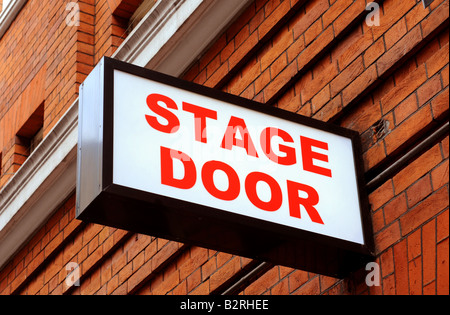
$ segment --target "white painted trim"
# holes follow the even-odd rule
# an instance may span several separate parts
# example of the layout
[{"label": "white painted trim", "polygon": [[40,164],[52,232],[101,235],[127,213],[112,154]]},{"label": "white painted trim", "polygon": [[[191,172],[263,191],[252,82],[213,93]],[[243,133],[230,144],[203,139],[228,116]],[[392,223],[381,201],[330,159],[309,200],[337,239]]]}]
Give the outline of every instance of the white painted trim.
[{"label": "white painted trim", "polygon": [[3,7],[1,12],[0,13],[0,40],[8,29],[24,5],[27,1],[28,0],[10,0],[10,2],[4,7]]},{"label": "white painted trim", "polygon": [[[6,263],[48,218],[67,197],[74,191],[76,183],[76,154],[78,138],[78,99],[71,107],[12,178],[0,192],[0,269]],[[163,71],[168,74],[178,76],[190,66],[224,29],[252,0],[159,0],[128,37],[113,56],[117,59]],[[17,2],[27,2],[23,0],[15,0]]]},{"label": "white painted trim", "polygon": [[253,1],[248,0],[159,0],[122,44],[112,57],[174,76],[180,76],[209,46],[236,17],[240,13]]}]

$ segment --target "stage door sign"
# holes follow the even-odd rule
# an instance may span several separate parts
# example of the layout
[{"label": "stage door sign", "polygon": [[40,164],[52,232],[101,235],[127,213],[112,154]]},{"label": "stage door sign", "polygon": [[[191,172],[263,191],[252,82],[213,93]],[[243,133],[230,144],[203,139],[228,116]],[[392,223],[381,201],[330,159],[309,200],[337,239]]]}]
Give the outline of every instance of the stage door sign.
[{"label": "stage door sign", "polygon": [[256,259],[333,276],[342,276],[361,267],[371,259],[373,244],[367,197],[363,188],[362,165],[358,133],[353,131],[302,116],[105,57],[80,87],[77,198],[77,215],[79,219],[196,245]]}]

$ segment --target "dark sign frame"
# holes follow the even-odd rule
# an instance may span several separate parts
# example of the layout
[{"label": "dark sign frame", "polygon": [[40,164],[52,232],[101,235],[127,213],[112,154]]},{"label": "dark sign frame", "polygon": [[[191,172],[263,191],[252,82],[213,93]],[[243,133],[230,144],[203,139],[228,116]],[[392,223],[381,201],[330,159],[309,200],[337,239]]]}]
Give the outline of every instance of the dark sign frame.
[{"label": "dark sign frame", "polygon": [[[83,84],[80,89],[77,188],[77,203],[76,210],[77,218],[81,220],[195,245],[259,260],[340,278],[359,269],[374,259],[374,243],[369,205],[365,187],[360,137],[357,132],[266,105],[126,63],[105,57]],[[342,136],[351,139],[353,147],[364,241],[363,245],[339,239],[209,207],[125,187],[113,183],[113,155],[114,69],[256,111]]]}]

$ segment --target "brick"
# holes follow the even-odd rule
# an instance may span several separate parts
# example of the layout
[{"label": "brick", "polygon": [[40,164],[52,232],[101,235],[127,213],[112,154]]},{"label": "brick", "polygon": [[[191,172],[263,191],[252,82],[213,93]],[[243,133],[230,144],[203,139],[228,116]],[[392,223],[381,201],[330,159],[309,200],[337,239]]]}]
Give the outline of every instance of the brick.
[{"label": "brick", "polygon": [[432,118],[430,106],[424,107],[404,121],[389,134],[385,137],[386,148],[387,154],[391,154],[395,150],[408,139],[412,137],[431,122]]},{"label": "brick", "polygon": [[386,224],[390,224],[390,223],[398,218],[404,213],[405,213],[407,209],[407,205],[405,193],[400,195],[396,196],[396,198],[386,205],[385,205],[384,209],[384,213],[386,222]]},{"label": "brick", "polygon": [[304,104],[312,99],[313,96],[323,89],[338,72],[336,64],[332,62],[326,62],[325,64],[321,65],[320,63],[321,67],[316,66],[313,71],[315,74],[314,79],[301,90],[301,96],[302,104]]},{"label": "brick", "polygon": [[391,29],[394,24],[417,4],[415,0],[410,0],[398,2],[394,0],[383,1],[383,10],[381,10],[380,21],[382,21],[378,27],[374,27],[373,30],[374,38],[377,39],[390,29]]},{"label": "brick", "polygon": [[369,195],[369,201],[371,205],[373,210],[377,210],[394,196],[394,190],[393,192],[392,182],[389,180],[378,188],[373,192]]},{"label": "brick", "polygon": [[187,284],[186,286],[187,281],[185,280],[182,282],[172,290],[171,294],[176,295],[187,295]]},{"label": "brick", "polygon": [[409,294],[412,295],[422,295],[422,262],[420,258],[416,258],[414,261],[410,262],[408,266],[409,268],[408,272],[409,278]]},{"label": "brick", "polygon": [[425,20],[421,22],[421,26],[424,38],[425,37],[426,37],[434,32],[436,28],[437,28],[447,20],[448,22],[449,14],[449,3],[445,0],[441,5],[432,12]]},{"label": "brick", "polygon": [[449,91],[448,86],[444,91],[437,96],[431,101],[431,105],[433,114],[433,117],[438,118],[442,116],[446,112],[448,112],[449,108]]},{"label": "brick", "polygon": [[435,226],[436,224],[435,220],[433,220],[426,224],[425,224],[422,230],[423,254],[422,252],[423,260],[422,258],[423,264],[423,281],[424,285],[433,281],[436,279],[436,244],[436,230]]},{"label": "brick", "polygon": [[359,76],[349,85],[342,91],[343,103],[344,107],[348,105],[352,101],[356,98],[366,89],[377,79],[377,71],[375,65],[372,65]]},{"label": "brick", "polygon": [[426,296],[431,295],[435,295],[436,293],[436,281],[429,283],[425,285],[424,284],[423,290],[423,294]]},{"label": "brick", "polygon": [[437,190],[448,183],[449,181],[449,161],[447,160],[434,169],[431,174],[431,179],[433,190]]},{"label": "brick", "polygon": [[377,63],[378,73],[381,76],[385,74],[391,67],[409,52],[422,40],[422,36],[419,27],[416,27],[410,31],[398,42],[390,49],[378,59]]},{"label": "brick", "polygon": [[207,260],[207,250],[202,248],[201,248],[196,247],[191,250],[191,255],[188,260],[183,263],[179,268],[180,276],[181,279],[184,279],[195,270],[204,264]]},{"label": "brick", "polygon": [[[247,25],[245,25],[234,38],[235,47],[239,47],[249,36],[250,35],[249,26]],[[217,47],[216,49],[218,49]]]},{"label": "brick", "polygon": [[258,27],[264,20],[265,16],[264,9],[259,9],[251,19],[249,23],[250,31],[251,33],[258,28]]},{"label": "brick", "polygon": [[408,253],[408,261],[412,262],[413,264],[416,263],[414,260],[422,255],[422,240],[421,242],[422,235],[422,231],[419,229],[414,232],[410,235],[409,235],[407,239]]},{"label": "brick", "polygon": [[330,89],[328,85],[327,85],[319,92],[313,97],[311,101],[312,109],[313,112],[316,112],[322,108],[331,98],[330,93]]},{"label": "brick", "polygon": [[426,60],[428,77],[431,77],[444,67],[449,63],[449,45],[447,42],[447,44],[436,52],[430,57]]},{"label": "brick", "polygon": [[443,241],[437,245],[437,283],[436,287],[438,295],[449,295],[449,284],[448,286],[449,280],[449,240],[448,238]]},{"label": "brick", "polygon": [[407,253],[406,241],[402,241],[394,246],[394,252],[395,272],[396,290],[396,294],[401,295],[409,294],[408,272]]},{"label": "brick", "polygon": [[365,11],[365,7],[366,7],[365,1],[358,0],[353,2],[353,4],[348,7],[333,23],[334,31],[336,35],[336,36],[342,32],[347,26],[350,21],[354,21],[356,17]]},{"label": "brick", "polygon": [[441,142],[442,148],[443,158],[448,158],[449,156],[449,138],[448,136]]},{"label": "brick", "polygon": [[396,125],[398,125],[404,121],[404,120],[418,109],[417,100],[417,95],[415,94],[411,94],[411,95],[398,105],[394,110],[395,121]]},{"label": "brick", "polygon": [[133,272],[133,267],[131,263],[129,263],[120,270],[118,274],[119,280],[120,283],[124,283],[131,275]]},{"label": "brick", "polygon": [[272,98],[283,86],[287,84],[290,80],[297,72],[297,66],[295,62],[294,62],[289,65],[273,80],[271,82],[264,90],[264,98],[266,102]]},{"label": "brick", "polygon": [[288,1],[283,1],[268,17],[267,15],[265,19],[258,28],[259,37],[260,39],[264,37],[284,16],[290,9],[290,2]]},{"label": "brick", "polygon": [[[141,284],[141,282],[149,276],[153,270],[153,265],[152,267],[153,260],[149,260],[141,266],[138,270],[134,271],[132,275],[128,278],[127,282],[125,283],[127,286],[126,291],[131,291],[139,285]],[[115,292],[119,294],[121,293],[119,292]]]},{"label": "brick", "polygon": [[320,276],[319,279],[320,283],[320,287],[322,292],[325,291],[338,282],[338,279],[332,277],[324,276]]},{"label": "brick", "polygon": [[407,13],[405,18],[406,20],[406,24],[409,30],[413,28],[429,14],[429,11],[424,9],[421,3],[418,3],[412,10]]},{"label": "brick", "polygon": [[331,91],[331,97],[334,97],[344,89],[344,87],[351,83],[354,80],[363,72],[364,68],[362,57],[358,58],[344,70],[330,83]]},{"label": "brick", "polygon": [[440,242],[449,237],[449,212],[447,209],[446,211],[440,214],[437,219],[436,230],[436,234],[437,242]]},{"label": "brick", "polygon": [[268,69],[262,73],[254,82],[255,94],[258,94],[263,88],[267,86],[267,85],[271,80],[271,74],[269,69]]},{"label": "brick", "polygon": [[338,95],[321,108],[318,112],[313,115],[313,118],[324,121],[327,121],[337,114],[343,107],[342,104],[342,98]]},{"label": "brick", "polygon": [[270,69],[271,77],[274,78],[286,67],[287,63],[287,59],[285,54],[284,54],[274,61],[274,62],[270,67]]},{"label": "brick", "polygon": [[337,60],[340,70],[342,71],[346,68],[370,46],[373,44],[372,32],[368,31],[364,33],[358,28],[356,28],[355,31],[348,36],[341,42],[338,45],[334,50],[333,48],[332,56],[333,60]]},{"label": "brick", "polygon": [[327,9],[329,6],[328,1],[322,0],[312,2],[308,3],[307,4],[305,9],[306,13],[304,14],[302,13],[297,16],[292,26],[291,26],[293,30],[294,38],[297,38],[305,32]]},{"label": "brick", "polygon": [[351,5],[353,1],[351,0],[340,0],[342,1],[337,1],[333,3],[331,7],[324,13],[322,17],[324,26],[326,28],[330,24],[345,10]]},{"label": "brick", "polygon": [[394,176],[393,180],[396,193],[399,193],[415,182],[415,181],[423,176],[437,164],[441,161],[441,153],[438,145],[436,145],[402,170],[398,174]]},{"label": "brick", "polygon": [[214,273],[211,275],[210,280],[210,289],[213,290],[215,289],[238,271],[241,269],[240,260],[238,257],[234,257],[234,258],[225,264],[219,269]]},{"label": "brick", "polygon": [[363,53],[364,59],[365,68],[369,66],[374,62],[381,56],[382,56],[385,51],[385,48],[384,43],[382,37],[375,42]]},{"label": "brick", "polygon": [[230,83],[230,93],[238,95],[242,93],[254,80],[254,78],[259,76],[261,71],[259,63],[254,64],[250,66],[249,64],[248,68],[243,70],[243,74],[241,78],[236,78],[235,82]]},{"label": "brick", "polygon": [[432,192],[431,182],[429,176],[424,176],[424,177],[420,179],[409,188],[407,189],[408,203],[408,207],[412,207],[422,200]]},{"label": "brick", "polygon": [[322,25],[322,21],[319,19],[318,19],[305,31],[304,35],[305,41],[305,45],[308,46],[311,42],[315,40],[315,39],[323,30]]},{"label": "brick", "polygon": [[305,49],[304,37],[302,36],[294,41],[294,43],[288,48],[287,52],[288,58],[288,62],[290,63],[295,59],[296,59],[299,54]]},{"label": "brick", "polygon": [[287,295],[289,292],[289,280],[290,279],[286,278],[274,286],[271,290],[271,294],[276,295]]},{"label": "brick", "polygon": [[308,64],[314,56],[315,56],[328,44],[333,40],[334,36],[332,27],[328,27],[325,31],[322,32],[320,36],[315,39],[311,44],[304,49],[297,59],[298,70],[300,70]]},{"label": "brick", "polygon": [[441,72],[442,81],[443,85],[443,87],[448,87],[449,85],[449,66],[446,66]]},{"label": "brick", "polygon": [[151,292],[155,295],[163,295],[167,293],[173,289],[178,285],[180,279],[179,278],[179,272],[175,271],[170,273],[167,277],[165,277],[162,283]]},{"label": "brick", "polygon": [[388,278],[383,279],[382,288],[383,286],[383,294],[386,295],[395,295],[396,286],[395,281],[395,275],[393,274],[387,277]]},{"label": "brick", "polygon": [[400,228],[400,224],[396,221],[378,233],[374,236],[375,241],[376,253],[380,253],[384,251],[399,240],[401,235]]},{"label": "brick", "polygon": [[386,32],[384,36],[386,47],[388,51],[398,40],[404,36],[407,32],[406,19],[402,19],[395,24]]},{"label": "brick", "polygon": [[209,280],[208,280],[204,282],[192,291],[189,293],[192,295],[208,295],[210,292],[210,285]]},{"label": "brick", "polygon": [[320,284],[319,277],[316,276],[309,281],[305,283],[302,287],[300,287],[297,291],[293,292],[296,295],[318,295],[320,292]]},{"label": "brick", "polygon": [[188,277],[187,278],[187,292],[190,292],[202,283],[202,274],[200,269],[199,269],[194,272]]},{"label": "brick", "polygon": [[258,279],[245,289],[245,294],[248,295],[252,295],[261,294],[265,292],[269,289],[276,283],[277,283],[279,279],[278,273],[278,269],[279,268],[275,267],[268,271]]},{"label": "brick", "polygon": [[283,30],[278,33],[276,38],[274,38],[273,42],[273,46],[265,52],[265,54],[261,56],[261,71],[263,71],[271,65],[281,54],[284,51],[293,43],[293,37],[292,32],[288,28],[284,28]]},{"label": "brick", "polygon": [[426,103],[428,101],[432,98],[439,92],[440,92],[442,88],[441,85],[441,79],[439,75],[435,75],[434,77],[430,79],[418,89],[417,93],[419,102],[419,107]]},{"label": "brick", "polygon": [[381,276],[384,278],[393,273],[395,271],[394,270],[393,250],[389,249],[382,254],[380,256],[381,272]]},{"label": "brick", "polygon": [[400,219],[402,230],[402,235],[406,235],[418,227],[431,217],[432,217],[448,206],[449,197],[448,196],[448,190],[445,188],[443,188],[428,197],[422,202],[412,209]]}]

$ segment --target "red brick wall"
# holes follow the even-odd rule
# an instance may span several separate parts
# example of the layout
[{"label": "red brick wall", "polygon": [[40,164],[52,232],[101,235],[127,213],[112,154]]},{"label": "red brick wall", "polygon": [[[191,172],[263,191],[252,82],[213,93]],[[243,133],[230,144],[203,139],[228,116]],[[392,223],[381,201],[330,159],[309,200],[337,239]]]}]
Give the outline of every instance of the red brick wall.
[{"label": "red brick wall", "polygon": [[[365,1],[323,0],[256,0],[223,34],[214,44],[184,75],[185,79],[220,89],[304,115],[331,122],[361,132],[366,173],[370,177],[376,175],[448,119],[449,110],[448,95],[449,62],[448,1],[435,0],[427,10],[416,0],[398,1],[392,0],[376,1],[381,4],[380,26],[368,26],[365,22]],[[71,196],[33,238],[0,272],[0,294],[206,294],[219,292],[257,264],[250,259],[102,226],[83,223],[74,219],[74,196]],[[380,267],[381,286],[368,287],[364,281],[368,271],[362,270],[345,279],[337,279],[281,266],[271,266],[239,291],[243,294],[449,294],[449,242],[448,194],[449,136],[439,141],[369,193],[376,249],[376,261]],[[79,81],[104,54],[111,55],[123,30],[123,21],[115,21],[113,14],[117,1],[97,1],[84,9],[87,15],[74,43],[84,51],[74,50],[70,69],[75,75],[60,88],[51,75],[53,53],[42,56],[46,67],[46,86],[54,86],[55,92],[70,91],[58,113],[62,113],[76,95]],[[70,262],[76,262],[81,268],[80,287],[68,287],[64,284],[68,272],[65,267]],[[19,87],[14,89],[11,78],[0,84],[0,92],[6,93],[11,108],[21,94]],[[25,69],[33,64],[26,52],[13,57],[22,60]],[[19,29],[21,19],[32,7],[33,0],[13,25]],[[7,111],[2,102],[0,112],[2,130]],[[0,73],[18,73],[4,67],[13,67],[9,63],[0,66]],[[0,40],[0,58],[6,52],[5,40]],[[45,102],[51,104],[52,96],[45,89]],[[53,8],[63,15],[64,8]],[[5,130],[14,130],[9,124]],[[13,36],[11,31],[4,36]]]},{"label": "red brick wall", "polygon": [[92,37],[84,25],[92,22],[92,1],[84,0],[78,2],[82,13],[80,17],[81,23],[79,28],[66,25],[65,20],[68,13],[65,9],[66,2],[56,5],[50,1],[29,1],[19,13],[0,41],[0,72],[1,76],[0,85],[0,150],[3,154],[2,164],[5,175],[1,177],[0,188],[7,181],[18,168],[14,166],[14,139],[18,131],[40,104],[44,103],[44,135],[48,132],[76,99],[79,85],[92,69],[93,63]]},{"label": "red brick wall", "polygon": [[78,97],[79,86],[103,55],[111,56],[126,36],[126,19],[114,16],[113,11],[120,9],[119,5],[125,5],[130,11],[137,7],[141,0],[106,1],[78,0],[79,13],[79,26],[68,25],[70,13],[65,7],[71,1],[62,1],[57,5],[50,1],[29,1],[20,12],[8,30],[0,41],[0,78],[0,151],[3,157],[1,162],[4,175],[0,181],[0,188],[15,173],[21,164],[14,160],[14,139],[18,131],[38,106],[44,103],[44,135],[46,135]]}]

